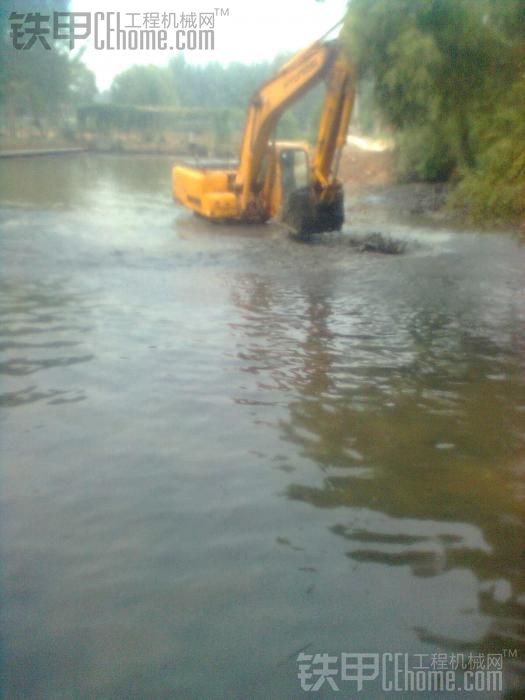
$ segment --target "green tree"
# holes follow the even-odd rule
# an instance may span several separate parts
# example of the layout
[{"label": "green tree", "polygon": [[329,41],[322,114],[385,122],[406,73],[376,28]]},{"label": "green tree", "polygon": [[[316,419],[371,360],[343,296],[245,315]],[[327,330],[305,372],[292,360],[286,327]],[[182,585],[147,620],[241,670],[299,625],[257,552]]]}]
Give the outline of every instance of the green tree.
[{"label": "green tree", "polygon": [[175,86],[166,70],[153,65],[135,65],[116,76],[112,84],[110,94],[112,101],[119,104],[160,106],[161,105],[173,105],[177,103]]},{"label": "green tree", "polygon": [[[81,53],[72,56],[63,42],[52,39],[50,34],[45,37],[51,48],[47,49],[38,41],[29,49],[16,49],[10,36],[11,26],[10,16],[12,11],[25,16],[29,10],[25,4],[17,0],[10,0],[0,6],[0,105],[12,129],[25,118],[29,118],[32,124],[42,130],[49,125],[55,126],[70,115],[71,109],[78,101],[91,101],[96,93],[96,83],[93,75],[81,62]],[[45,0],[39,4],[38,10],[41,14],[50,16],[53,11],[67,11],[69,4],[68,0]]]},{"label": "green tree", "polygon": [[98,93],[95,76],[93,72],[82,62],[83,51],[80,51],[73,59],[70,63],[70,95],[72,102],[76,105],[88,104],[94,101]]},{"label": "green tree", "polygon": [[[523,75],[525,68],[525,0],[352,0],[343,34],[352,61],[356,64],[361,80],[373,81],[375,102],[384,117],[397,132],[400,171],[406,176],[422,179],[464,178],[463,203],[483,190],[482,183],[489,181],[501,190],[501,206],[493,206],[493,211],[515,213],[520,209],[518,201],[523,195],[522,155],[525,149],[523,129]],[[506,157],[510,166],[506,170],[502,162]],[[479,207],[479,194],[477,209],[486,213],[486,207]]]}]

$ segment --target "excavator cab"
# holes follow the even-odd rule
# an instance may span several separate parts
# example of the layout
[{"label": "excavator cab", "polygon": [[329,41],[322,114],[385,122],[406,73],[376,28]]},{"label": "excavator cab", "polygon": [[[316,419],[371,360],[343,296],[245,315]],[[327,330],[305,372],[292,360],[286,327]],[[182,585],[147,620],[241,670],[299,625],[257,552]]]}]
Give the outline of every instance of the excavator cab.
[{"label": "excavator cab", "polygon": [[315,233],[341,230],[344,219],[343,197],[342,189],[337,185],[324,202],[320,200],[313,176],[308,143],[302,142],[276,142],[275,147],[277,156],[274,161],[276,169],[274,180],[276,184],[272,199],[277,204],[271,214],[287,226],[301,237],[306,238]]},{"label": "excavator cab", "polygon": [[310,191],[312,187],[312,181],[309,148],[307,142],[277,142],[273,141],[269,145],[263,158],[255,186],[252,190],[261,203],[261,208],[266,207],[269,217],[274,218],[286,223],[286,213],[289,201],[295,191]]},{"label": "excavator cab", "polygon": [[289,197],[293,191],[299,188],[307,188],[311,185],[309,156],[307,148],[301,147],[296,145],[292,146],[280,145],[278,152],[279,156],[278,158],[280,173],[281,201],[285,206]]},{"label": "excavator cab", "polygon": [[284,224],[294,231],[302,235],[310,233],[308,222],[312,217],[315,203],[308,144],[304,143],[296,143],[278,142],[275,146],[276,152],[275,162],[276,166],[275,182],[277,191],[274,196],[277,204],[274,216]]}]

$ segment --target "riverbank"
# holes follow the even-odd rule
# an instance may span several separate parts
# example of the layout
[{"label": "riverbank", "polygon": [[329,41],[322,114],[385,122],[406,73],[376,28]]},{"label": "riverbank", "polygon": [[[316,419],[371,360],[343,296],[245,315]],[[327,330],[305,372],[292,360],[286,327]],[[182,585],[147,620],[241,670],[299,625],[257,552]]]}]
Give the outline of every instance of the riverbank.
[{"label": "riverbank", "polygon": [[519,236],[525,236],[525,223],[502,222],[498,225],[493,222],[470,224],[467,211],[447,205],[447,201],[454,188],[454,184],[449,182],[399,182],[397,177],[393,144],[349,135],[348,142],[342,155],[339,172],[345,188],[346,220],[356,227],[396,222],[411,225],[447,226],[459,230],[470,230],[514,233]]},{"label": "riverbank", "polygon": [[344,184],[346,197],[347,219],[355,223],[404,221],[423,220],[457,223],[457,215],[445,207],[446,199],[452,188],[449,183],[398,183],[396,179],[393,144],[392,142],[350,136],[342,157],[340,167],[340,176]]},{"label": "riverbank", "polygon": [[32,157],[55,155],[65,155],[81,153],[88,150],[85,148],[47,148],[43,149],[25,149],[3,150],[0,151],[0,158],[9,158]]}]

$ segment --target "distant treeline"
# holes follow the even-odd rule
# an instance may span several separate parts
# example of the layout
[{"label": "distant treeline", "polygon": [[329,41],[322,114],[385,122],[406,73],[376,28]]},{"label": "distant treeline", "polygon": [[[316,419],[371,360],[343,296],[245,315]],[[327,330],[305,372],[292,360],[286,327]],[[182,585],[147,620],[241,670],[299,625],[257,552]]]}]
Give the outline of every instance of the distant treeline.
[{"label": "distant treeline", "polygon": [[349,54],[357,66],[362,80],[373,81],[375,105],[397,136],[399,173],[402,178],[427,180],[455,180],[460,182],[453,196],[453,203],[465,208],[472,218],[481,221],[513,218],[525,223],[525,0],[352,0],[344,32]]},{"label": "distant treeline", "polygon": [[232,140],[233,124],[237,124],[238,132],[241,128],[237,121],[239,114],[228,108],[215,108],[138,105],[117,104],[109,102],[84,105],[77,110],[77,128],[86,138],[94,134],[113,137],[110,141],[112,149],[133,148],[138,146],[127,138],[131,135],[139,136],[142,143],[164,149],[168,146],[181,152],[208,153],[212,151],[221,156],[235,156]]},{"label": "distant treeline", "polygon": [[158,107],[149,106],[123,105],[111,103],[95,103],[78,108],[77,115],[79,126],[82,130],[97,131],[110,131],[116,129],[124,131],[168,130],[177,131],[192,131],[199,133],[210,128],[210,124],[215,124],[217,129],[228,125],[231,115],[231,110],[223,108],[179,107],[162,106]]},{"label": "distant treeline", "polygon": [[[258,86],[271,76],[288,57],[280,56],[273,61],[247,65],[235,62],[225,66],[218,63],[211,63],[201,66],[188,64],[181,55],[170,60],[167,67],[136,65],[126,70],[114,79],[110,92],[110,102],[116,105],[170,107],[195,110],[194,115],[209,113],[214,120],[214,114],[208,110],[220,110],[222,115],[227,115],[227,121],[223,127],[223,137],[228,138],[232,131],[241,132],[249,99]],[[311,137],[315,129],[320,107],[320,90],[314,90],[283,115],[278,128],[280,138]],[[180,112],[181,120],[184,113]]]}]

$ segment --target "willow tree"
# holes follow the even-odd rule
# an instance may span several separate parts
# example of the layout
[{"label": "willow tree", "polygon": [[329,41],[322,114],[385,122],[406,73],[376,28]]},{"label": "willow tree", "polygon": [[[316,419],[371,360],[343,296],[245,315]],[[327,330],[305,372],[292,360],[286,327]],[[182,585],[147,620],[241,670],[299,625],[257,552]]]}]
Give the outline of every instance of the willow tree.
[{"label": "willow tree", "polygon": [[504,210],[513,215],[520,209],[520,184],[525,181],[522,160],[525,145],[523,129],[523,106],[525,59],[525,0],[352,0],[344,33],[361,77],[373,80],[376,105],[398,135],[400,171],[406,176],[429,180],[448,179],[454,175],[465,178],[464,203],[478,207],[474,193],[481,192],[483,180],[494,182],[496,171],[499,178],[507,179],[502,160],[510,157],[508,176],[514,184],[506,189]]}]

